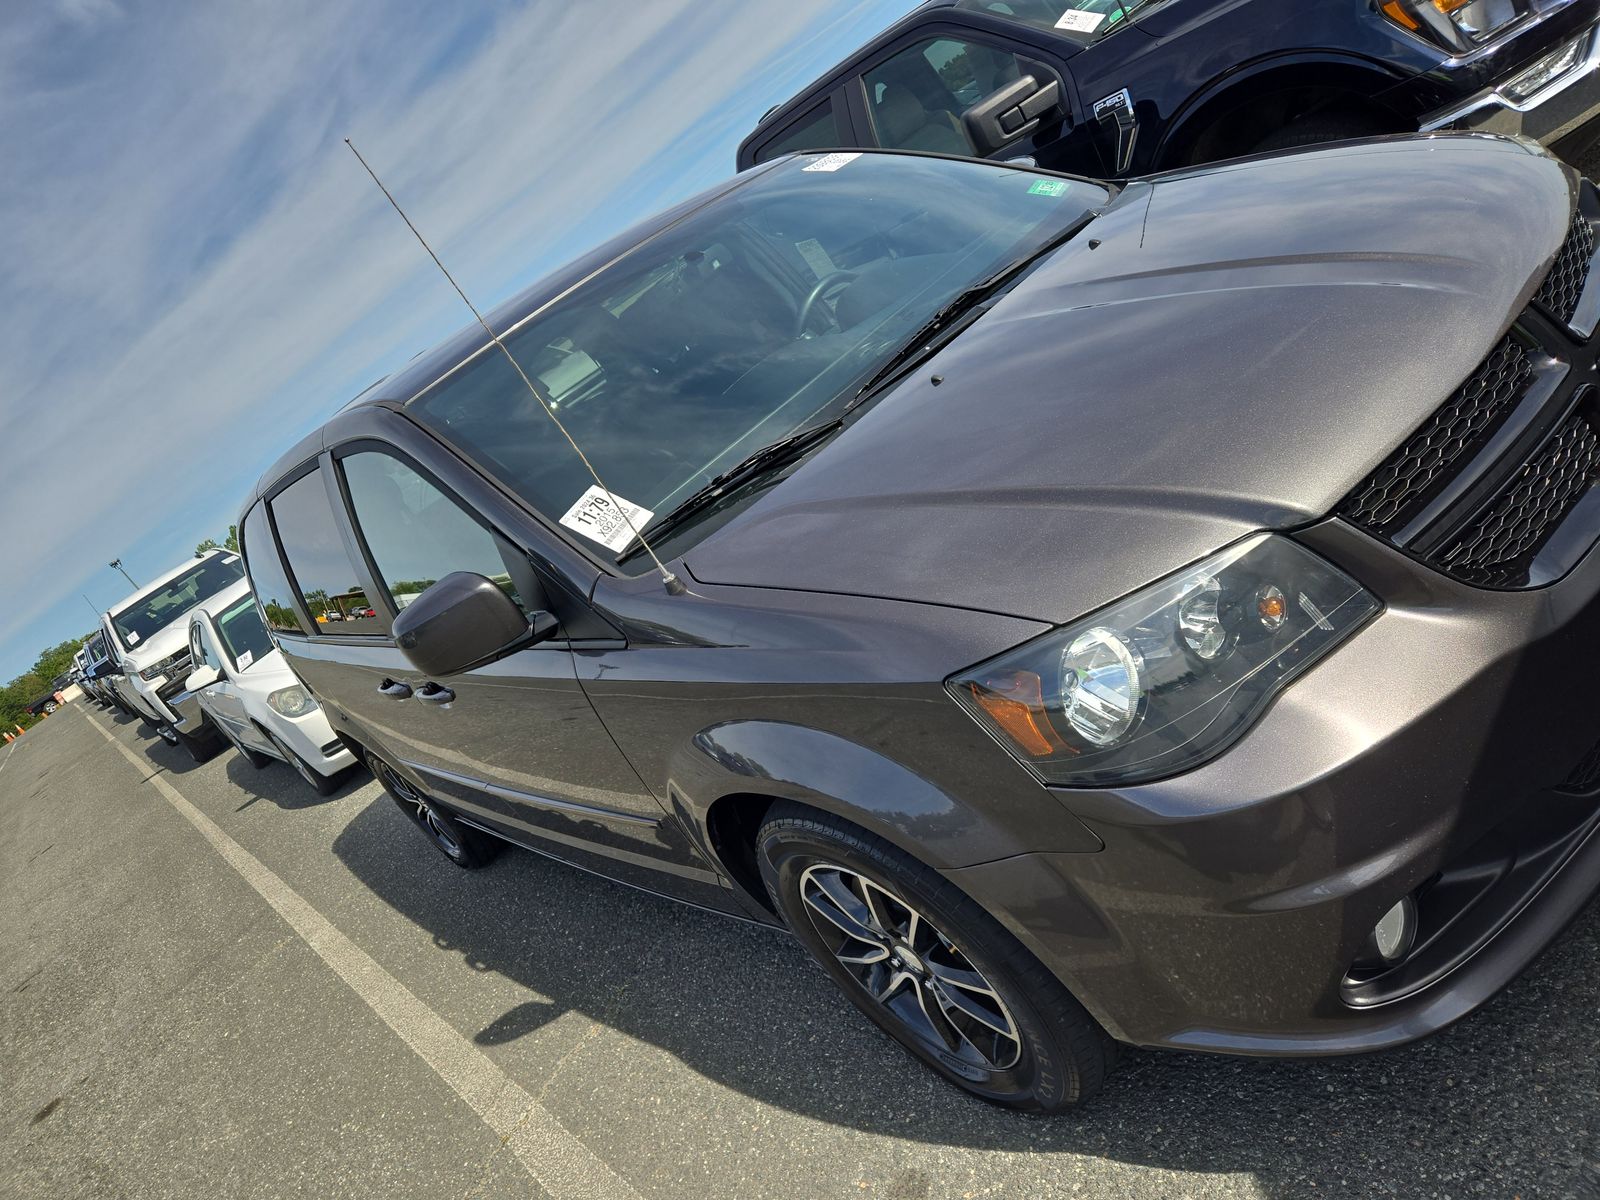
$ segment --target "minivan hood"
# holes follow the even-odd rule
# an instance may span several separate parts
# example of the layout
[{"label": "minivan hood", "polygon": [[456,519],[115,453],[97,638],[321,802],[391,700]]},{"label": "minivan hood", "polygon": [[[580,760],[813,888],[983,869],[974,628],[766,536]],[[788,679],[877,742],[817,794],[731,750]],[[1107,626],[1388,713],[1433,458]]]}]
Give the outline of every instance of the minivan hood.
[{"label": "minivan hood", "polygon": [[1292,528],[1323,516],[1432,413],[1477,366],[1526,305],[1567,233],[1576,194],[1575,176],[1529,143],[1473,135],[1366,141],[1153,177],[1131,185],[1072,242],[1043,262],[948,347],[777,486],[686,555],[690,575],[704,582],[850,593],[971,608],[1060,623],[1089,612],[1256,530]]}]

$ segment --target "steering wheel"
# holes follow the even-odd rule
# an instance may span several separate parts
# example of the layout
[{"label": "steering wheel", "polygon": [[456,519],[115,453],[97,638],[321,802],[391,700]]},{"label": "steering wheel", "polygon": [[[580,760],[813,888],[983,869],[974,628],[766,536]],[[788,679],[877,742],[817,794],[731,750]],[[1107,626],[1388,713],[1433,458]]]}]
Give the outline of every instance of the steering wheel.
[{"label": "steering wheel", "polygon": [[819,300],[827,294],[857,279],[857,272],[838,270],[825,275],[812,287],[799,309],[793,336],[798,339],[805,334],[815,307]]}]

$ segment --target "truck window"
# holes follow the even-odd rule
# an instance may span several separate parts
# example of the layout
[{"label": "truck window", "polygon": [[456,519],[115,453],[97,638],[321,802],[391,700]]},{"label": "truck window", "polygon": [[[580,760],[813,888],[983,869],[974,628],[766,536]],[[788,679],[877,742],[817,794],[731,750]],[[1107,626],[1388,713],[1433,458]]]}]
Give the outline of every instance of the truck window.
[{"label": "truck window", "polygon": [[812,150],[841,148],[844,144],[831,98],[813,109],[760,149],[755,156],[755,162],[765,162],[788,153]]},{"label": "truck window", "polygon": [[1019,78],[1022,73],[1016,55],[997,48],[951,38],[937,38],[909,47],[864,74],[868,106],[879,144],[887,148],[970,156],[974,150],[962,123],[961,114],[984,97]]}]

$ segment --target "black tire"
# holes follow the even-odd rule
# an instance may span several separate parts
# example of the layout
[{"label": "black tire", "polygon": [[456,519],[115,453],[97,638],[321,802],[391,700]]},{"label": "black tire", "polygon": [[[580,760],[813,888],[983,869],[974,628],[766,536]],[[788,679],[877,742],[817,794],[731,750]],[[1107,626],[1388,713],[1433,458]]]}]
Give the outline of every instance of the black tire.
[{"label": "black tire", "polygon": [[[915,1055],[957,1086],[992,1103],[1025,1111],[1061,1112],[1097,1093],[1115,1060],[1115,1043],[1049,971],[994,919],[938,873],[878,837],[831,815],[782,801],[772,809],[757,836],[758,857],[764,881],[774,904],[811,955],[866,1015]],[[856,938],[824,919],[802,891],[826,906],[842,884],[873,925],[870,938]],[[837,953],[860,959],[877,954],[880,939],[890,958],[846,966]],[[881,940],[874,930],[894,930]]]},{"label": "black tire", "polygon": [[1255,145],[1251,152],[1260,153],[1303,147],[1325,143],[1386,134],[1397,132],[1392,128],[1381,124],[1375,119],[1344,114],[1302,118],[1270,134]]},{"label": "black tire", "polygon": [[317,795],[324,797],[330,796],[339,788],[342,774],[334,776],[326,776],[317,771],[290,747],[270,731],[261,730],[276,748],[283,759]]},{"label": "black tire", "polygon": [[449,811],[397,773],[380,757],[368,751],[367,763],[374,776],[402,812],[450,862],[464,869],[474,869],[487,865],[503,846],[499,840],[456,821]]},{"label": "black tire", "polygon": [[212,726],[206,724],[199,735],[186,735],[176,729],[172,730],[178,740],[177,744],[186,751],[192,761],[198,764],[209,762],[220,753],[224,745],[222,738]]},{"label": "black tire", "polygon": [[275,761],[271,756],[248,747],[243,744],[228,731],[224,730],[222,735],[238,754],[242,758],[255,770],[261,770]]}]

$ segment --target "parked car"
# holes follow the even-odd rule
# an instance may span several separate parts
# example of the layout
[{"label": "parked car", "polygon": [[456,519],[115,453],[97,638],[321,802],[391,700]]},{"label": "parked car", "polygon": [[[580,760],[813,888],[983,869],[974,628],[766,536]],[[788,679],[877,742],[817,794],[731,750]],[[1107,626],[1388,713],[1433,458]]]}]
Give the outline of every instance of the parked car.
[{"label": "parked car", "polygon": [[[261,480],[240,516],[247,571],[282,654],[406,813],[455,864],[478,864],[501,838],[713,910],[786,925],[861,1010],[951,1082],[998,1103],[1053,1111],[1095,1091],[1116,1043],[1247,1054],[1340,1054],[1407,1043],[1460,1018],[1509,981],[1586,901],[1600,877],[1599,755],[1586,671],[1600,650],[1600,436],[1595,431],[1595,190],[1527,141],[1445,135],[1350,144],[1111,186],[978,161],[884,153],[804,155],[756,169],[618,238],[489,315],[541,404],[494,344],[472,329],[413,361],[288,452]],[[597,485],[542,405],[548,404],[606,482]],[[358,600],[377,615],[323,623]]]},{"label": "parked car", "polygon": [[103,629],[97,629],[85,643],[86,660],[85,665],[86,684],[95,700],[105,708],[123,707],[112,686],[112,677],[116,672],[116,665],[108,655],[106,639]]},{"label": "parked car", "polygon": [[214,728],[256,769],[276,760],[289,764],[318,795],[330,796],[357,761],[348,747],[336,737],[323,711],[272,643],[253,596],[248,594],[214,613],[201,609],[190,615],[189,647],[193,668],[173,709],[182,714],[190,707],[189,698],[203,719],[190,714],[185,724]]},{"label": "parked car", "polygon": [[197,607],[216,611],[249,594],[239,555],[221,549],[188,560],[139,589],[102,616],[102,634],[116,654],[116,673],[108,676],[119,701],[166,742],[184,748],[197,762],[212,757],[221,744],[209,730],[185,733],[170,701],[182,691],[191,669],[188,641],[188,617]]},{"label": "parked car", "polygon": [[739,169],[797,150],[877,147],[1036,161],[1040,167],[1085,175],[1118,177],[1335,139],[1451,127],[1529,136],[1569,154],[1588,146],[1600,130],[1600,0],[1345,0],[1307,5],[1303,0],[931,0],[793,98],[768,112],[738,150]]}]

